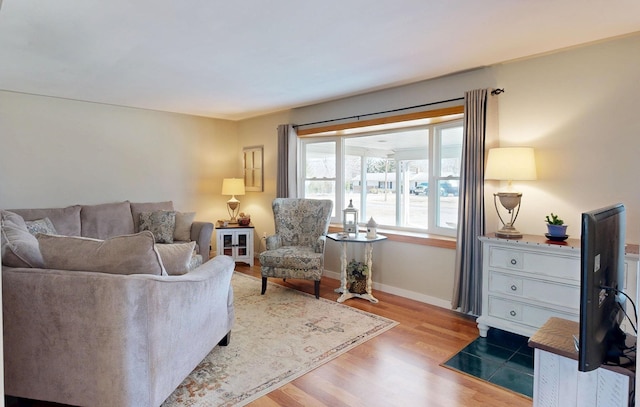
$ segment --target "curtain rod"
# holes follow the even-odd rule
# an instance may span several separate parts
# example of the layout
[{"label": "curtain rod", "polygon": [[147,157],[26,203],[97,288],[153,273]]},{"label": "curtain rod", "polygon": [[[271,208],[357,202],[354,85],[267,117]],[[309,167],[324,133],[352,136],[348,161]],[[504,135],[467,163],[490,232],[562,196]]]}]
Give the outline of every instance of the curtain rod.
[{"label": "curtain rod", "polygon": [[[440,104],[457,101],[464,100],[464,97],[459,97],[440,101],[427,103],[423,104],[400,108],[377,112],[373,113],[369,113],[339,118],[307,123],[298,125],[293,125],[294,128],[328,123],[345,120],[354,119],[360,120],[360,118],[365,117],[377,115],[397,112]],[[491,91],[491,95],[498,95],[504,92],[504,89],[495,89]]]}]

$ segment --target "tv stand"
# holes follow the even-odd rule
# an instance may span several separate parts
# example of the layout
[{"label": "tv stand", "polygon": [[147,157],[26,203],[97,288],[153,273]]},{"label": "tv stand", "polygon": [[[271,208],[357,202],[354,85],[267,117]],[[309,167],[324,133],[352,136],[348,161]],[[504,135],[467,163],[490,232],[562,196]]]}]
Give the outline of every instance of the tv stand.
[{"label": "tv stand", "polygon": [[[576,407],[587,406],[606,407],[610,406],[623,407],[634,405],[630,402],[635,390],[635,363],[625,367],[604,365],[597,369],[590,372],[578,372],[578,353],[574,343],[574,336],[577,337],[579,330],[579,324],[573,321],[552,317],[529,339],[529,346],[534,348],[534,380],[533,407]],[[636,338],[627,334],[627,345],[635,345]],[[635,360],[635,353],[630,356]]]}]

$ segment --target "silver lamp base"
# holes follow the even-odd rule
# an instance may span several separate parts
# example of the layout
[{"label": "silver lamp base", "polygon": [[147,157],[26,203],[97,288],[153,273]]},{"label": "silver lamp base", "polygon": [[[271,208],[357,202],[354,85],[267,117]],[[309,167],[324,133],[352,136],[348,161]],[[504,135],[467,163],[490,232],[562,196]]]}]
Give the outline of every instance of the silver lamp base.
[{"label": "silver lamp base", "polygon": [[[513,225],[518,215],[520,208],[522,193],[506,192],[500,192],[495,194],[494,195],[494,204],[498,217],[503,225],[503,227],[495,233],[496,237],[511,239],[522,238],[523,234],[516,229]],[[497,202],[499,200],[503,207],[507,210],[510,217],[509,221],[505,222],[500,213]]]},{"label": "silver lamp base", "polygon": [[523,234],[516,229],[511,225],[504,225],[500,230],[495,232],[496,237],[511,239],[522,238]]}]

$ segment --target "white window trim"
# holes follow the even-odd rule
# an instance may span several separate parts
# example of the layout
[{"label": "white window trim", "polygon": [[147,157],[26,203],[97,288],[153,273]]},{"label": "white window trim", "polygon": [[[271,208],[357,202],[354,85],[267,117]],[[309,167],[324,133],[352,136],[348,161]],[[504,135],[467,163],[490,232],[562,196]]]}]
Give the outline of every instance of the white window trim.
[{"label": "white window trim", "polygon": [[[337,206],[331,219],[331,223],[338,224],[342,223],[342,208],[340,204],[345,201],[344,186],[344,141],[354,134],[341,136],[319,136],[304,137],[299,140],[298,159],[301,164],[298,168],[298,189],[304,197],[305,189],[305,180],[303,172],[306,168],[305,146],[311,143],[335,141],[336,151],[335,201]],[[456,118],[452,120],[424,125],[402,127],[402,129],[413,128],[429,128],[429,160],[430,164],[429,179],[430,185],[439,185],[439,181],[450,180],[460,181],[460,177],[445,177],[441,175],[440,161],[441,150],[440,145],[441,139],[440,134],[441,130],[450,127],[457,127],[463,124],[463,118]],[[454,238],[457,234],[457,228],[446,228],[437,226],[438,202],[438,188],[430,188],[428,199],[428,207],[433,209],[428,211],[428,225],[433,225],[426,229],[384,225],[384,228],[401,234],[405,232],[409,234],[441,235]],[[396,207],[401,207],[400,194],[396,194]],[[395,185],[399,185],[400,171],[396,171]],[[366,130],[356,134],[360,136],[370,134]],[[361,226],[366,223],[366,219],[358,219]],[[399,215],[400,211],[396,211],[396,219]],[[399,169],[398,162],[395,166]]]}]

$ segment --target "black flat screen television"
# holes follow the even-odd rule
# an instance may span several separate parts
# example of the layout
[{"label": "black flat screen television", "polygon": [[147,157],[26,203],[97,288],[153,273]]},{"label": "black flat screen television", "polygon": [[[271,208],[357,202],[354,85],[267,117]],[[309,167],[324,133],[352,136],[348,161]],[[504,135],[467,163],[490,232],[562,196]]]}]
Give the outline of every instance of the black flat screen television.
[{"label": "black flat screen television", "polygon": [[625,335],[619,326],[624,314],[622,310],[625,300],[621,292],[624,287],[624,247],[626,220],[625,207],[621,204],[615,204],[582,214],[581,235],[581,274],[578,365],[578,370],[584,372],[594,370],[604,364],[617,364],[624,351]]}]

